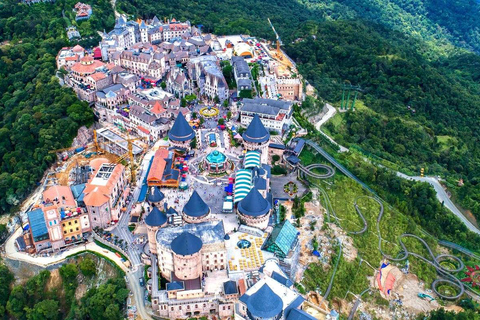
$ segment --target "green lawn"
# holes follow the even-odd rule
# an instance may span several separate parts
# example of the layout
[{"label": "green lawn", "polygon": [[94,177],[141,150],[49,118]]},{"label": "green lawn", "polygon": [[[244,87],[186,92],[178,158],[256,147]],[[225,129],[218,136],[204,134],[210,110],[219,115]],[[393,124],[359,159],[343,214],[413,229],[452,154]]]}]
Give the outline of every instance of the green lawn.
[{"label": "green lawn", "polygon": [[458,140],[454,137],[453,137],[446,135],[439,135],[441,136],[436,136],[438,143],[441,145],[440,150],[443,151],[455,146],[456,144],[457,146]]},{"label": "green lawn", "polygon": [[[357,197],[371,195],[362,189],[360,185],[339,173],[329,180],[308,179],[316,186],[324,189],[327,193],[333,208],[340,221],[340,226],[346,231],[358,231],[362,229],[363,224],[354,207],[354,202]],[[374,268],[378,268],[383,258],[378,249],[378,239],[376,224],[380,206],[373,199],[361,198],[356,201],[368,224],[368,230],[362,235],[351,235],[354,241],[354,245],[358,250],[360,256]],[[427,241],[434,251],[437,243],[432,239],[427,238],[415,224],[406,216],[398,212],[394,212],[385,205],[385,212],[380,224],[383,241],[382,246],[383,251],[389,255],[396,256],[401,250],[397,237],[404,233],[410,233],[418,235]],[[365,289],[368,285],[366,277],[374,275],[374,270],[364,262],[360,266],[360,258],[350,264],[341,259],[330,297],[344,298],[347,290],[357,293]],[[303,284],[308,290],[314,290],[318,287],[325,290],[333,270],[331,266],[326,272],[320,264],[313,264],[307,269]],[[436,277],[436,272],[434,268],[414,258],[410,258],[410,270],[429,285]],[[406,238],[404,242],[409,250],[427,256],[427,252],[421,243],[416,240]],[[300,156],[303,164],[318,163],[318,158],[306,147]],[[404,267],[405,261],[397,264],[400,268]],[[325,205],[322,197],[320,197],[321,206]]]}]

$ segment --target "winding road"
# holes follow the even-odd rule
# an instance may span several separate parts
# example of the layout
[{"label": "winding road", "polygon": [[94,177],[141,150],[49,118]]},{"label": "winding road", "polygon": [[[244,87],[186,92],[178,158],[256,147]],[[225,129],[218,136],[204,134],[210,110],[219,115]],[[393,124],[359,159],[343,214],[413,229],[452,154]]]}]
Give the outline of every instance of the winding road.
[{"label": "winding road", "polygon": [[[477,234],[480,234],[480,229],[467,219],[459,209],[454,204],[449,197],[440,183],[436,178],[432,177],[409,176],[400,172],[396,171],[396,175],[402,178],[409,180],[426,182],[433,186],[436,192],[437,199],[441,202],[465,224],[469,230]],[[376,193],[370,188],[356,177],[340,164],[324,150],[311,140],[306,140],[306,143],[312,147],[323,156],[343,173],[356,181],[365,189],[371,193],[376,197]],[[324,124],[336,114],[336,109],[329,104],[325,104],[329,111],[315,124],[315,127],[321,134],[325,136],[333,143],[339,146],[342,151],[348,151],[348,149],[341,146],[321,130],[321,126]],[[343,147],[346,150],[342,150]]]}]

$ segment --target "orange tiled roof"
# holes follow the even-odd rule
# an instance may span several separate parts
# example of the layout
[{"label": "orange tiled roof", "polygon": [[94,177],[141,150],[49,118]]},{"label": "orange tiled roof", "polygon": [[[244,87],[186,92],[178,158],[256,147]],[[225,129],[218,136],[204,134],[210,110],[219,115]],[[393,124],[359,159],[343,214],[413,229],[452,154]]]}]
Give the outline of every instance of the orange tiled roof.
[{"label": "orange tiled roof", "polygon": [[81,46],[77,44],[77,45],[72,48],[72,51],[75,52],[83,52],[84,50],[85,49]]},{"label": "orange tiled roof", "polygon": [[[110,177],[106,184],[107,185],[100,185],[92,184],[92,181],[95,176],[95,174],[90,178],[83,191],[85,195],[84,199],[84,203],[88,206],[100,206],[106,203],[111,197],[112,192],[114,187],[122,174],[124,170],[124,166],[120,164],[117,164]],[[102,164],[107,163],[109,161],[103,158],[99,158],[91,161],[90,164],[96,171],[100,168]]]},{"label": "orange tiled roof", "polygon": [[151,108],[151,112],[158,115],[164,113],[166,111],[159,102],[160,101],[156,101],[152,109]]},{"label": "orange tiled roof", "polygon": [[75,56],[66,57],[65,60],[66,61],[77,61],[79,60],[79,56],[77,55],[73,55]]},{"label": "orange tiled roof", "polygon": [[60,205],[65,205],[75,207],[76,205],[71,189],[67,186],[62,186],[58,185],[56,186],[52,186],[45,190],[42,195],[45,202],[48,198],[48,200],[53,201],[54,199],[58,199]]},{"label": "orange tiled roof", "polygon": [[164,169],[165,171],[166,162],[164,159],[168,157],[168,150],[166,149],[158,149],[155,154],[153,162],[148,175],[147,177],[147,181],[152,180],[160,181],[162,180]]},{"label": "orange tiled roof", "polygon": [[85,195],[84,200],[85,205],[90,206],[94,206],[96,207],[101,206],[108,202],[109,198],[108,196],[104,194],[102,190],[105,188],[103,187],[97,187],[97,188],[92,191],[92,192]]},{"label": "orange tiled roof", "polygon": [[[91,74],[95,72],[95,69],[100,67],[104,65],[104,63],[100,61],[96,60],[90,57],[86,57],[80,60],[81,61],[74,64],[71,68],[72,71],[82,74]],[[90,58],[93,60],[93,61],[88,64],[85,63],[89,62],[89,60],[85,58]]]},{"label": "orange tiled roof", "polygon": [[97,72],[95,73],[90,76],[94,81],[98,81],[106,78],[107,77],[105,73],[101,72]]}]

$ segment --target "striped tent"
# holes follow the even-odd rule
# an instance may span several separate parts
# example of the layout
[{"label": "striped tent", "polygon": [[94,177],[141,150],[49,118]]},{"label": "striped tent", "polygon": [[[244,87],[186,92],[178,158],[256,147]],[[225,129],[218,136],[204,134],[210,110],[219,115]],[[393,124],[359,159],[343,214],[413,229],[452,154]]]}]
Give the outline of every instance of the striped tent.
[{"label": "striped tent", "polygon": [[249,151],[245,154],[244,163],[244,167],[247,168],[252,168],[259,167],[261,166],[260,159],[261,156],[259,152],[257,151]]},{"label": "striped tent", "polygon": [[252,187],[253,187],[252,182],[252,174],[250,170],[249,170],[242,169],[237,171],[235,180],[234,191],[234,203],[236,203],[244,199],[249,192]]}]

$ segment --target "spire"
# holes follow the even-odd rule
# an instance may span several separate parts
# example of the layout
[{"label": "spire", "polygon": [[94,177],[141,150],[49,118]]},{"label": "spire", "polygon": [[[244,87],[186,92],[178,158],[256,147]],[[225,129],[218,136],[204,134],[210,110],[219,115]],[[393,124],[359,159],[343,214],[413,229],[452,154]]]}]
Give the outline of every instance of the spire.
[{"label": "spire", "polygon": [[167,221],[167,217],[165,213],[161,211],[156,207],[153,207],[153,208],[145,219],[145,222],[148,226],[155,227],[163,226]]},{"label": "spire", "polygon": [[193,139],[195,136],[195,134],[193,130],[186,120],[182,113],[183,112],[179,112],[178,116],[168,134],[169,139],[175,141],[185,141]]},{"label": "spire", "polygon": [[269,132],[266,129],[257,114],[254,114],[252,120],[243,135],[243,139],[248,142],[259,143],[265,142],[269,140],[270,136]]},{"label": "spire", "polygon": [[183,209],[184,214],[185,214],[192,217],[201,217],[206,215],[210,212],[210,208],[209,207],[195,190],[192,194],[189,200],[185,205]]},{"label": "spire", "polygon": [[192,234],[187,232],[183,232],[183,233],[176,237],[171,243],[171,248],[174,253],[185,256],[194,254],[200,251],[203,245],[202,240],[196,236]]},{"label": "spire", "polygon": [[249,191],[246,197],[239,202],[238,207],[239,212],[245,215],[255,217],[261,216],[266,214],[270,211],[271,207],[270,203],[261,195],[255,186]]}]

